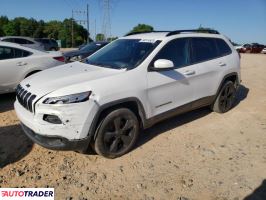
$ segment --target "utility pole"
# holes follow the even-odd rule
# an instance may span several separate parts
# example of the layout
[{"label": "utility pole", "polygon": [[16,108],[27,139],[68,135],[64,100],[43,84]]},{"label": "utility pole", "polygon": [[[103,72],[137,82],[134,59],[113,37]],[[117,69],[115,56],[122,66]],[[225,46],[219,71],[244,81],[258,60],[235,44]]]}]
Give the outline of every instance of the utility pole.
[{"label": "utility pole", "polygon": [[88,31],[87,39],[87,43],[89,43],[90,38],[89,25],[89,6],[87,3],[87,33]]},{"label": "utility pole", "polygon": [[72,9],[72,17],[71,21],[72,23],[71,24],[72,28],[71,28],[72,42],[72,49],[74,46],[74,12]]},{"label": "utility pole", "polygon": [[107,39],[107,38],[111,37],[111,27],[110,10],[110,0],[103,0],[103,12],[104,12],[103,16],[102,33],[104,34],[105,38],[106,41]]},{"label": "utility pole", "polygon": [[94,29],[95,33],[95,42],[96,40],[97,33],[96,26],[96,18],[95,21],[95,25],[94,23],[95,27],[94,26],[95,30]]},{"label": "utility pole", "polygon": [[[74,22],[76,22],[80,24],[80,25],[84,24],[82,25],[87,25],[87,42],[89,42],[90,34],[89,27],[90,29],[89,24],[89,4],[87,4],[86,9],[87,10],[72,10],[72,31],[71,29],[72,35],[72,47],[74,47]],[[86,20],[83,18],[84,19],[75,19],[75,15],[81,15],[82,13],[84,18],[84,14],[85,16],[86,14]]]}]

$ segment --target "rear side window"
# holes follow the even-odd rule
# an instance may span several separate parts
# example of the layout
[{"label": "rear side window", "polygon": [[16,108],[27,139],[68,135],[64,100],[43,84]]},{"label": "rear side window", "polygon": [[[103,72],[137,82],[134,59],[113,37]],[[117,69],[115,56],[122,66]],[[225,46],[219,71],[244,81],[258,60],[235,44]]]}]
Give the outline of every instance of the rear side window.
[{"label": "rear side window", "polygon": [[171,60],[174,64],[175,67],[178,68],[185,66],[189,64],[189,39],[187,38],[182,38],[178,39],[171,41],[165,45],[159,53],[155,56],[154,61],[152,64],[153,65],[156,60],[160,59],[164,59]]},{"label": "rear side window", "polygon": [[25,39],[19,38],[15,38],[14,41],[15,43],[20,44],[35,44],[33,42]]},{"label": "rear side window", "polygon": [[6,38],[8,39],[4,39],[1,41],[10,42],[14,42],[14,39],[12,38]]},{"label": "rear side window", "polygon": [[223,56],[231,54],[232,50],[231,49],[225,41],[221,39],[215,39],[216,41],[217,46],[218,50],[219,56]]},{"label": "rear side window", "polygon": [[215,41],[213,38],[191,38],[192,53],[191,62],[192,64],[195,63],[203,62],[214,58],[218,57],[218,54]]},{"label": "rear side window", "polygon": [[30,54],[30,52],[18,49],[9,47],[6,47],[0,46],[0,60],[4,60],[9,59],[19,58],[26,57],[32,54],[31,52]]}]

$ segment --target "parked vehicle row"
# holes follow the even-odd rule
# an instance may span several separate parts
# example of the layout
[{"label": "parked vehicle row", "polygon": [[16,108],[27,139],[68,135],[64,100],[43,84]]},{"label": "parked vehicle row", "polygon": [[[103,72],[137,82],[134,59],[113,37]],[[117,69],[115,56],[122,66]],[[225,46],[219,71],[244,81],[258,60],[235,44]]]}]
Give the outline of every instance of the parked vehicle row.
[{"label": "parked vehicle row", "polygon": [[84,46],[78,50],[71,51],[67,52],[64,53],[65,60],[66,62],[70,62],[79,61],[89,56],[103,47],[109,43],[107,42],[92,42]]},{"label": "parked vehicle row", "polygon": [[14,92],[16,87],[23,79],[32,75],[33,74],[49,68],[64,64],[64,58],[61,52],[50,52],[40,51],[35,49],[22,46],[18,44],[7,42],[0,42],[0,94],[5,93]]},{"label": "parked vehicle row", "polygon": [[238,52],[241,53],[264,53],[262,52],[265,47],[266,46],[257,43],[253,43],[251,44],[246,44],[239,46],[237,46],[235,47]]},{"label": "parked vehicle row", "polygon": [[234,104],[237,89],[241,80],[240,73],[240,56],[227,38],[217,32],[201,33],[196,30],[179,30],[168,32],[157,32],[130,34],[114,41],[87,58],[84,62],[74,62],[40,72],[23,80],[17,88],[17,99],[15,103],[15,110],[20,121],[23,129],[27,136],[36,143],[50,149],[86,151],[90,145],[100,155],[110,158],[114,158],[123,155],[132,149],[136,142],[141,130],[149,127],[160,121],[177,114],[183,113],[204,106],[208,106],[215,112],[224,113],[230,110]]},{"label": "parked vehicle row", "polygon": [[58,51],[59,49],[59,47],[57,43],[54,39],[42,38],[32,38],[28,37],[12,36],[6,36],[0,38],[0,41],[7,42],[15,43],[18,44],[31,48],[39,50],[48,51]]}]

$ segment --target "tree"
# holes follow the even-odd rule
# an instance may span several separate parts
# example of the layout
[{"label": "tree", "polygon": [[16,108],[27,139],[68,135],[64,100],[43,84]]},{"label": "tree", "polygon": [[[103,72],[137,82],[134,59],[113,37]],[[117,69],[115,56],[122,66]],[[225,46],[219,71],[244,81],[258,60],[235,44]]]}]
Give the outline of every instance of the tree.
[{"label": "tree", "polygon": [[5,35],[4,31],[4,27],[7,23],[8,25],[9,20],[8,19],[6,16],[1,16],[0,19],[0,36],[4,36]]},{"label": "tree", "polygon": [[19,36],[20,34],[20,29],[18,25],[15,21],[9,21],[8,23],[3,26],[4,35],[11,36],[17,36],[15,35]]},{"label": "tree", "polygon": [[104,34],[100,33],[99,32],[96,36],[96,41],[104,41],[105,39],[105,38]]},{"label": "tree", "polygon": [[208,33],[210,31],[214,31],[214,32],[218,30],[212,29],[214,28],[202,27],[200,24],[200,26],[197,30],[200,32],[204,33]]},{"label": "tree", "polygon": [[106,39],[108,40],[106,41],[111,42],[115,40],[119,38],[117,37],[111,37]]},{"label": "tree", "polygon": [[45,22],[42,20],[38,21],[32,18],[28,19],[23,17],[19,17],[12,19],[14,20],[10,20],[5,16],[0,16],[0,36],[26,36],[36,38],[52,38],[57,40],[61,40],[64,47],[72,47],[72,23],[73,21],[74,39],[74,46],[78,46],[83,43],[87,41],[88,32],[84,27],[78,24],[70,18],[71,19],[65,19],[63,22],[54,20],[53,21]]},{"label": "tree", "polygon": [[154,30],[155,29],[151,26],[146,24],[138,24],[137,26],[133,27],[133,29],[128,33],[143,32],[150,32]]}]

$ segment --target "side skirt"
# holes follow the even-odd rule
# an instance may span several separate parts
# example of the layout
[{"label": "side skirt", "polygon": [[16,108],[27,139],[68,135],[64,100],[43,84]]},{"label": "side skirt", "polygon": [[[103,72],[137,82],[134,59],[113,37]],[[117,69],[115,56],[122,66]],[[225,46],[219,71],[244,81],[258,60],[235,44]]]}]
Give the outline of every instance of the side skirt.
[{"label": "side skirt", "polygon": [[181,106],[165,112],[151,118],[145,120],[144,127],[145,129],[150,127],[159,122],[177,115],[190,111],[203,107],[210,105],[214,102],[216,95],[212,95],[214,96],[210,96],[199,99],[189,103],[185,104]]}]

